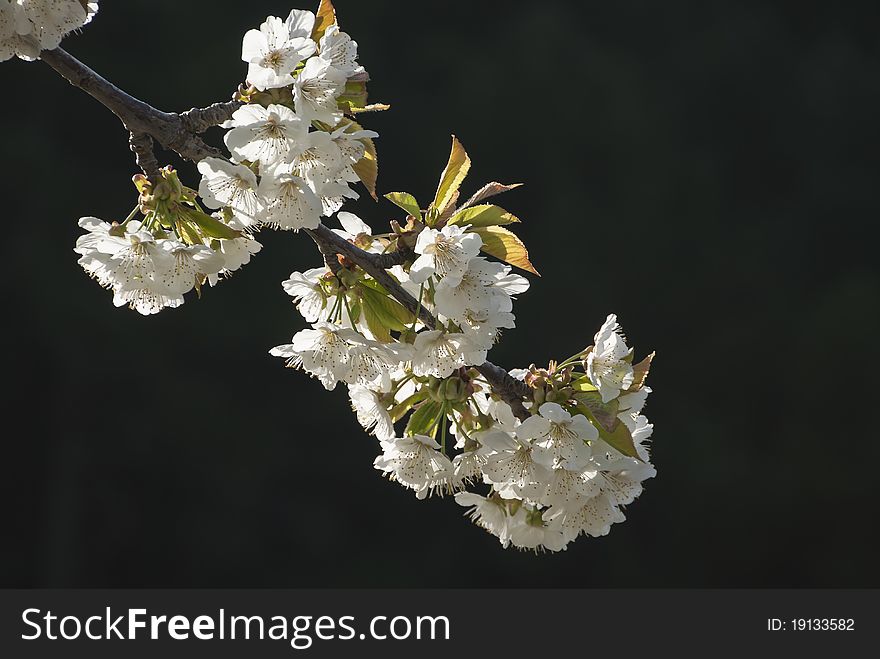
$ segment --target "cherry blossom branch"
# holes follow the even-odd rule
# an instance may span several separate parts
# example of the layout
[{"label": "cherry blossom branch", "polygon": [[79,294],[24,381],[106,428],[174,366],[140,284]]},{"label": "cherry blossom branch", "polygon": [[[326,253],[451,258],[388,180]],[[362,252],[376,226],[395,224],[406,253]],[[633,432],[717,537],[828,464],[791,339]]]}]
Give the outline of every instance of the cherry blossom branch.
[{"label": "cherry blossom branch", "polygon": [[[163,112],[124,91],[62,49],[41,52],[41,59],[74,86],[80,88],[114,113],[130,133],[129,144],[139,166],[149,178],[156,175],[159,167],[153,148],[155,141],[186,159],[197,163],[207,157],[224,157],[220,151],[207,145],[200,137],[200,133],[229,119],[242,104],[236,101],[217,103],[202,109],[195,108],[182,113]],[[318,228],[306,231],[316,243],[331,271],[338,271],[338,262],[334,264],[334,256],[340,254],[361,268],[381,285],[411,313],[416,314],[427,327],[434,329],[439,325],[437,319],[398,283],[386,269],[405,262],[412,257],[412,251],[405,248],[386,254],[374,254],[364,251],[321,224]],[[522,400],[530,396],[529,387],[511,376],[502,368],[490,362],[474,366],[483,376],[496,394],[509,404],[516,415],[523,419],[529,417]],[[491,183],[464,204],[470,205],[507,187]]]},{"label": "cherry blossom branch", "polygon": [[[152,163],[146,155],[146,137],[151,138],[164,147],[174,151],[184,158],[196,162],[208,157],[222,157],[222,153],[204,142],[198,133],[229,118],[239,104],[233,102],[215,104],[202,110],[194,109],[182,114],[163,112],[122,90],[61,48],[41,52],[41,59],[72,84],[86,92],[114,113],[133,136],[131,143],[132,149],[138,157],[138,164],[143,167],[152,167]],[[143,169],[148,176],[154,173]]]}]

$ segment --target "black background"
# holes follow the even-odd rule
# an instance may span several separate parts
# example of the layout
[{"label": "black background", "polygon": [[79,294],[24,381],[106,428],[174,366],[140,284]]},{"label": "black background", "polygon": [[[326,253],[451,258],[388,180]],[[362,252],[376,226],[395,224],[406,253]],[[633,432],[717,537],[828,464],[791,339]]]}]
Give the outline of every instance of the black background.
[{"label": "black background", "polygon": [[[365,122],[380,133],[380,191],[406,190],[429,200],[448,152],[450,132],[460,136],[475,163],[464,193],[490,180],[528,183],[501,202],[525,221],[518,229],[543,275],[517,303],[518,325],[490,355],[508,368],[565,357],[586,345],[609,311],[618,314],[639,355],[657,349],[650,405],[659,475],[608,538],[580,540],[559,556],[504,551],[450,500],[419,501],[371,468],[378,445],[358,427],[341,386],[333,394],[266,353],[305,325],[278,284],[290,273],[320,263],[307,237],[263,232],[264,252],[234,278],[184,306],[147,319],[122,309],[80,270],[72,250],[80,215],[121,220],[135,203],[126,137],[115,117],[41,63],[6,62],[2,70],[4,378],[3,515],[0,585],[12,586],[880,586],[876,556],[878,443],[875,412],[880,280],[875,253],[877,135],[880,83],[874,2],[507,2],[427,3],[337,0],[340,23],[360,42],[361,61],[372,74],[371,95],[394,108]],[[228,98],[246,71],[239,58],[241,35],[271,13],[285,17],[291,6],[277,1],[105,2],[93,25],[64,43],[67,49],[130,92],[166,110],[180,110]],[[364,199],[348,207],[378,228],[394,215],[392,205]],[[185,181],[198,185],[193,166],[181,167]]]}]

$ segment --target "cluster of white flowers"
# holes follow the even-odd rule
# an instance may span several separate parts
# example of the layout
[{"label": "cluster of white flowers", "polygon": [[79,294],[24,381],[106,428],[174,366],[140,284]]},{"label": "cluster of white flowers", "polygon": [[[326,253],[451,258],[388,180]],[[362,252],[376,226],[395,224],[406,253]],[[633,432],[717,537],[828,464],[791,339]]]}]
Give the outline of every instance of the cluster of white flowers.
[{"label": "cluster of white flowers", "polygon": [[[545,394],[547,384],[560,401],[532,405],[529,416],[520,422],[505,403],[486,401],[478,404],[479,410],[495,421],[489,429],[472,436],[479,448],[471,448],[482,457],[482,482],[492,488],[486,496],[470,492],[456,493],[456,502],[469,508],[471,518],[480,526],[499,538],[502,545],[523,549],[560,551],[582,534],[595,537],[609,533],[611,525],[626,519],[620,508],[633,502],[641,494],[643,481],[655,475],[647,443],[654,428],[641,413],[650,390],[644,383],[648,360],[637,386],[631,362],[610,355],[631,356],[612,314],[595,337],[595,345],[579,363],[588,369],[586,376],[572,383],[572,371],[563,367],[555,373],[524,372],[527,379],[542,381],[535,391]],[[611,372],[588,368],[592,354],[615,363]],[[622,446],[613,446],[611,436],[630,438],[627,455]],[[620,385],[621,375],[630,384]],[[610,436],[609,425],[618,427]]]},{"label": "cluster of white flowers", "polygon": [[228,208],[242,225],[252,229],[263,226],[286,230],[315,229],[323,217],[338,212],[346,199],[357,199],[358,195],[349,185],[361,180],[354,167],[364,158],[370,140],[378,136],[345,117],[339,102],[350,79],[366,80],[365,70],[357,64],[357,44],[333,22],[318,36],[313,12],[293,9],[286,20],[270,15],[258,30],[249,30],[243,39],[242,58],[249,66],[247,79],[252,88],[242,96],[250,103],[238,109],[224,126],[230,129],[224,136],[232,161],[209,157],[198,165],[202,178],[199,192],[208,208]]},{"label": "cluster of white flowers", "polygon": [[104,287],[112,290],[114,306],[126,305],[144,315],[155,314],[165,308],[175,308],[183,304],[185,294],[207,281],[214,286],[221,278],[249,262],[251,256],[260,250],[261,245],[246,234],[230,240],[212,241],[220,244],[213,247],[203,244],[184,244],[174,232],[159,227],[148,229],[139,221],[133,220],[123,224],[112,224],[93,217],[84,217],[79,222],[79,226],[88,232],[77,240],[75,251],[80,255],[79,264]]},{"label": "cluster of white flowers", "polygon": [[74,0],[0,0],[0,61],[5,61],[15,56],[30,61],[38,59],[41,51],[55,49],[67,34],[82,27],[89,22],[98,10],[98,1]]},{"label": "cluster of white flowers", "polygon": [[[648,360],[637,384],[631,363],[622,358],[610,377],[607,372],[576,375],[574,363],[551,372],[534,369],[512,373],[530,381],[536,401],[550,397],[561,402],[532,403],[524,420],[516,417],[508,404],[491,396],[491,391],[473,370],[447,380],[441,385],[415,377],[411,367],[402,367],[392,378],[392,385],[380,391],[352,387],[351,400],[360,424],[378,437],[382,450],[374,466],[422,498],[432,493],[455,493],[456,502],[466,507],[475,523],[497,537],[503,546],[540,551],[560,551],[581,534],[594,537],[607,534],[612,524],[625,520],[622,509],[640,495],[643,481],[654,476],[648,445],[653,427],[641,413],[650,390],[644,383]],[[397,435],[394,431],[395,409],[425,387],[430,395],[421,397],[421,408],[430,410],[432,421],[417,428],[425,434]],[[577,366],[584,369],[594,353],[609,358],[608,344],[626,345],[613,315],[595,337],[595,347],[578,356]],[[625,372],[629,383],[610,397],[599,391],[619,384],[618,374]],[[446,424],[457,439],[454,453],[445,441]],[[395,388],[401,380],[407,384],[400,392]],[[472,489],[476,485],[489,489],[481,493]],[[628,445],[616,444],[625,437]],[[438,429],[443,441],[437,442]]]},{"label": "cluster of white flowers", "polygon": [[[195,192],[180,185],[175,170],[166,167],[161,173],[161,181],[156,185],[142,176],[135,177],[135,184],[141,192],[139,205],[128,219],[121,223],[109,223],[93,217],[81,218],[78,225],[86,231],[77,241],[74,252],[80,254],[79,265],[104,287],[113,290],[115,306],[126,305],[144,315],[156,314],[163,309],[179,307],[184,301],[184,295],[195,288],[199,290],[206,281],[212,286],[247,263],[262,247],[236,220],[219,213],[209,216],[201,210],[195,200]],[[143,221],[132,219],[138,210],[145,216]]]}]

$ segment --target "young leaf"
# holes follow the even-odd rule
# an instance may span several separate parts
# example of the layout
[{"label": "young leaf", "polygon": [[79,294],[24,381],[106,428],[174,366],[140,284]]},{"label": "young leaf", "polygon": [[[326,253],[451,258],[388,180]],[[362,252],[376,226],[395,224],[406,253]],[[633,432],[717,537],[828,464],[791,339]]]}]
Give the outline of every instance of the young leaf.
[{"label": "young leaf", "polygon": [[[371,331],[379,340],[390,341],[389,331],[404,331],[413,321],[412,315],[401,305],[391,298],[369,287],[359,286],[359,291],[363,306],[364,313]],[[373,329],[375,323],[382,326],[378,335]],[[382,339],[378,338],[381,334]]]},{"label": "young leaf", "polygon": [[241,237],[241,232],[234,229],[225,224],[214,217],[195,209],[188,208],[186,211],[187,218],[199,228],[205,235],[211,238],[224,239],[229,240]]},{"label": "young leaf", "polygon": [[493,226],[497,226],[521,222],[518,218],[498,206],[490,205],[479,205],[457,211],[449,220],[447,224],[468,225],[475,228],[479,228]]},{"label": "young leaf", "polygon": [[430,400],[425,402],[416,409],[409,419],[406,428],[405,433],[410,436],[415,435],[428,435],[437,421],[441,411],[442,404],[436,401]]},{"label": "young leaf", "polygon": [[506,185],[496,182],[491,182],[483,187],[462,205],[462,208],[467,208],[473,206],[486,199],[517,188],[523,185],[519,183]]},{"label": "young leaf", "polygon": [[654,351],[639,363],[633,366],[633,370],[634,376],[633,383],[627,391],[630,392],[634,392],[644,387],[655,353]]},{"label": "young leaf", "polygon": [[571,387],[578,392],[593,392],[597,391],[597,387],[591,383],[588,376],[585,375],[571,382]]},{"label": "young leaf", "polygon": [[610,431],[600,423],[588,406],[578,400],[577,407],[577,411],[584,415],[591,420],[598,430],[600,438],[623,455],[641,460],[638,455],[631,435],[626,425],[618,419],[614,429]]},{"label": "young leaf", "polygon": [[414,196],[408,193],[402,192],[392,192],[384,195],[386,199],[387,199],[410,215],[420,219],[421,216],[421,211],[418,203]]},{"label": "young leaf", "polygon": [[525,246],[515,234],[501,227],[495,226],[489,226],[473,230],[483,239],[482,251],[515,266],[539,276],[538,272],[530,262],[528,252]]},{"label": "young leaf", "polygon": [[400,420],[413,406],[429,397],[430,394],[426,387],[417,391],[406,399],[392,408],[389,413],[394,423]]},{"label": "young leaf", "polygon": [[[378,160],[377,153],[374,142],[369,138],[362,138],[360,141],[365,145],[365,152],[363,158],[352,167],[374,200],[378,201],[378,197],[376,191],[376,187],[378,176]],[[359,131],[363,128],[355,122],[350,122],[355,131]]]},{"label": "young leaf", "polygon": [[457,195],[460,186],[469,171],[471,162],[465,150],[457,138],[452,136],[452,148],[448,163],[441,177],[437,192],[432,206],[436,211],[438,216],[442,214]]},{"label": "young leaf", "polygon": [[201,244],[202,240],[197,229],[193,223],[182,219],[179,219],[175,224],[174,228],[184,243],[188,245],[192,245]]},{"label": "young leaf", "polygon": [[367,106],[368,94],[366,80],[353,80],[349,79],[346,83],[344,91],[337,99],[337,103],[342,110],[348,113],[354,113],[360,108],[364,108]]},{"label": "young leaf", "polygon": [[316,20],[311,37],[315,42],[319,41],[326,31],[329,26],[336,22],[335,10],[332,4],[331,0],[321,0],[316,13]]},{"label": "young leaf", "polygon": [[391,343],[392,339],[389,328],[384,324],[379,316],[375,313],[373,308],[365,302],[362,307],[363,313],[363,318],[370,332],[376,340],[382,343]]},{"label": "young leaf", "polygon": [[618,399],[613,399],[607,403],[603,403],[600,395],[597,390],[590,392],[579,392],[574,394],[575,400],[584,405],[589,409],[593,417],[606,431],[610,432],[614,430],[620,421],[617,415],[619,411],[619,404]]}]

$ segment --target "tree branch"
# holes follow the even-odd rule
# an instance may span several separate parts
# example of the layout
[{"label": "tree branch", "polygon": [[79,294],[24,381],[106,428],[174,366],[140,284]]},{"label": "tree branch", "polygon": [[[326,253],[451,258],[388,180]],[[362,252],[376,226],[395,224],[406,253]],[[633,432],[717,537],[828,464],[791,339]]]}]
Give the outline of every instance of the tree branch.
[{"label": "tree branch", "polygon": [[158,175],[160,166],[154,152],[154,145],[152,137],[148,134],[131,132],[129,140],[130,149],[135,155],[135,161],[148,178],[152,178]]},{"label": "tree branch", "polygon": [[[196,162],[208,157],[222,157],[222,153],[206,144],[198,134],[208,127],[229,118],[238,105],[234,103],[216,104],[203,110],[192,110],[184,115],[164,112],[128,94],[62,49],[41,52],[41,59],[72,84],[86,92],[114,113],[122,122],[129,132],[138,136],[148,136],[164,147],[177,152],[181,157]],[[141,153],[136,151],[140,165]]]},{"label": "tree branch", "polygon": [[[195,108],[180,114],[163,112],[125,92],[61,48],[41,53],[41,59],[71,83],[89,94],[115,114],[130,133],[129,143],[139,165],[147,176],[157,175],[159,167],[153,149],[153,140],[190,161],[198,162],[207,157],[223,157],[222,153],[204,143],[199,134],[229,119],[242,103],[235,101],[214,104],[202,109]],[[412,251],[404,249],[381,255],[369,253],[352,244],[322,224],[317,229],[308,230],[332,271],[335,254],[342,255],[368,273],[411,313],[418,313],[420,319],[430,330],[438,327],[438,320],[400,285],[387,269],[411,259]],[[522,401],[530,396],[530,389],[523,383],[510,376],[504,369],[489,362],[475,366],[498,395],[508,404],[521,420],[529,416]]]}]

